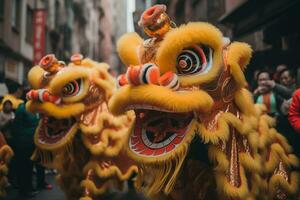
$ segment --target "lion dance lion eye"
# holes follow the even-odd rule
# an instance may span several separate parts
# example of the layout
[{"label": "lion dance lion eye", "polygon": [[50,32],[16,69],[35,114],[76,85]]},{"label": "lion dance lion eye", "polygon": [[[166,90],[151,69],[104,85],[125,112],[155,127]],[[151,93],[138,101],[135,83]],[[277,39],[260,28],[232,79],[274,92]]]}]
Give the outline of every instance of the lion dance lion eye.
[{"label": "lion dance lion eye", "polygon": [[211,61],[211,49],[207,47],[194,45],[191,48],[185,49],[181,52],[177,58],[177,70],[179,75],[188,75],[206,73],[210,67]]},{"label": "lion dance lion eye", "polygon": [[75,80],[68,83],[63,87],[62,91],[62,95],[66,97],[73,96],[77,95],[80,91],[81,81],[81,79],[77,80]]}]

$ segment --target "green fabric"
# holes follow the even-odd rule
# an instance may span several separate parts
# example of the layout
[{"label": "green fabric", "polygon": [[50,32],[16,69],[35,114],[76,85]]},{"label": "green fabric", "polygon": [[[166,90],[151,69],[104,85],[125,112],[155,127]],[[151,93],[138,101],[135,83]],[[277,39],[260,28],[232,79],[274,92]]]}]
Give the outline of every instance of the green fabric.
[{"label": "green fabric", "polygon": [[274,93],[272,93],[270,97],[270,101],[271,107],[270,105],[271,109],[271,113],[277,113],[278,111],[277,112],[276,99]]},{"label": "green fabric", "polygon": [[33,138],[35,131],[35,130],[38,125],[38,120],[39,122],[38,116],[33,114],[26,111],[25,107],[25,103],[21,103],[23,104],[20,104],[15,113],[15,121],[14,119],[12,130],[13,128],[13,138],[17,147],[31,147],[33,144]]},{"label": "green fabric", "polygon": [[[272,91],[271,93],[270,98],[270,110],[271,108],[270,113],[274,114],[277,113],[278,113],[277,108],[277,104],[275,95]],[[263,104],[263,95],[259,95],[256,101],[256,103],[261,104]]]},{"label": "green fabric", "polygon": [[263,95],[259,95],[256,101],[257,104],[263,104]]}]

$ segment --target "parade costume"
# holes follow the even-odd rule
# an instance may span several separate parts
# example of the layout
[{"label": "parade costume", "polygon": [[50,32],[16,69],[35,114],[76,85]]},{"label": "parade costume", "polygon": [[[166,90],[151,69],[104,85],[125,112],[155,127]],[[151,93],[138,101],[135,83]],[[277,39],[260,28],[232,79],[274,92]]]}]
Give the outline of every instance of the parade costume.
[{"label": "parade costume", "polygon": [[82,55],[76,54],[71,57],[71,63],[67,65],[63,62],[56,59],[54,55],[47,55],[40,61],[39,65],[32,68],[28,74],[28,78],[33,88],[27,95],[28,101],[26,108],[31,112],[40,113],[41,118],[34,139],[37,148],[33,156],[34,159],[46,165],[57,169],[59,174],[57,178],[59,185],[65,192],[68,199],[80,199],[84,200],[93,199],[101,199],[101,196],[112,187],[121,187],[124,180],[128,179],[138,170],[130,159],[124,154],[123,145],[126,140],[127,130],[134,118],[133,112],[121,116],[115,117],[108,111],[107,104],[115,89],[115,82],[112,76],[108,72],[108,65],[103,63],[98,63],[88,59],[83,59]]},{"label": "parade costume", "polygon": [[6,141],[3,135],[4,134],[0,134],[0,198],[5,196],[6,194],[5,188],[8,186],[8,183],[6,175],[8,174],[8,164],[10,160],[13,156],[13,152],[11,148],[6,144]]},{"label": "parade costume", "polygon": [[292,199],[298,190],[298,174],[292,170],[298,166],[298,158],[291,153],[291,148],[284,137],[274,129],[274,120],[266,114],[266,108],[259,105],[254,105],[250,92],[245,88],[247,84],[243,73],[251,57],[252,51],[248,44],[237,42],[230,42],[218,29],[210,24],[201,22],[193,22],[177,27],[165,13],[166,9],[165,5],[157,5],[144,12],[139,23],[150,38],[145,40],[135,33],[127,33],[119,40],[117,48],[121,59],[128,67],[127,71],[118,78],[118,83],[121,87],[109,101],[109,108],[112,113],[118,115],[134,109],[136,116],[127,144],[127,153],[138,163],[139,171],[136,184],[137,188],[152,199],[248,199]]},{"label": "parade costume", "polygon": [[[6,124],[9,121],[13,118],[14,118],[14,114],[9,113],[8,115],[5,115],[5,113],[1,113],[4,115],[0,118],[1,122],[1,126],[0,126],[2,130],[0,132],[0,199],[6,196],[6,191],[5,189],[8,185],[7,174],[8,176],[8,167],[9,162],[13,156],[14,154],[12,148],[8,145],[3,132],[2,126]],[[16,98],[12,95],[9,94],[5,95],[0,106],[0,113],[2,110],[4,102],[9,101],[12,103],[12,106],[15,110],[21,102],[22,104],[22,100]],[[8,127],[4,128],[5,129]]]}]

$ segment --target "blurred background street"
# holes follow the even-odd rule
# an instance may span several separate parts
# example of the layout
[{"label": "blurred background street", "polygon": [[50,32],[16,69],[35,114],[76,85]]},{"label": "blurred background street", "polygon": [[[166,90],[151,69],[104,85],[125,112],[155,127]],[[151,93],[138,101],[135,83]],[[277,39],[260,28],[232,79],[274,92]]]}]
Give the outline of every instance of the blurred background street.
[{"label": "blurred background street", "polygon": [[[38,192],[35,196],[31,198],[27,198],[27,199],[32,200],[61,200],[65,199],[64,196],[64,195],[60,190],[55,183],[55,179],[53,175],[47,175],[47,181],[51,184],[53,184],[53,189],[51,190],[43,190]],[[18,189],[14,188],[10,188],[8,189],[8,193],[9,195],[5,198],[3,199],[8,200],[20,200],[23,198],[18,195]]]}]

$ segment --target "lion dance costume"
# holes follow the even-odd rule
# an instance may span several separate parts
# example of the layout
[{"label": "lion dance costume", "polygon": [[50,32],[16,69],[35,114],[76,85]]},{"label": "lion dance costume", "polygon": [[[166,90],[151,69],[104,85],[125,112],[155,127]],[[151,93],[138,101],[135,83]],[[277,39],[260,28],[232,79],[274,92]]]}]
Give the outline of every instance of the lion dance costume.
[{"label": "lion dance costume", "polygon": [[8,146],[4,137],[2,133],[0,135],[0,198],[4,197],[6,194],[5,188],[7,187],[8,183],[6,175],[8,174],[8,164],[13,155],[13,153],[12,149]]},{"label": "lion dance costume", "polygon": [[243,72],[250,59],[252,52],[251,48],[246,43],[234,42],[230,43],[229,39],[223,37],[221,32],[215,27],[207,23],[199,22],[193,22],[177,27],[165,13],[166,9],[165,5],[157,5],[145,11],[141,17],[139,24],[150,38],[146,40],[141,39],[136,33],[127,33],[118,41],[118,53],[124,64],[128,66],[126,73],[118,77],[118,82],[121,87],[110,100],[109,107],[113,114],[122,114],[129,110],[134,110],[136,115],[127,144],[127,153],[138,163],[139,171],[136,186],[152,199],[243,199],[293,199],[297,192],[298,184],[298,175],[293,169],[298,166],[298,158],[291,153],[291,148],[284,137],[279,134],[274,128],[274,120],[267,115],[264,107],[254,105],[251,95],[245,88],[246,82]]},{"label": "lion dance costume", "polygon": [[108,65],[95,62],[89,59],[83,59],[82,55],[76,54],[71,57],[71,63],[67,65],[63,62],[57,60],[53,54],[45,56],[40,62],[39,65],[32,68],[28,75],[29,81],[33,88],[27,95],[28,101],[25,107],[31,112],[35,112],[40,113],[41,118],[34,139],[37,148],[33,156],[34,159],[46,165],[57,169],[59,174],[57,178],[59,185],[65,192],[68,199],[80,199],[84,200],[93,199],[101,199],[101,196],[112,187],[121,187],[123,181],[131,177],[133,173],[137,171],[136,167],[130,159],[124,154],[123,145],[127,140],[126,136],[131,123],[134,117],[133,113],[115,117],[108,111],[107,104],[115,89],[115,83],[112,77],[108,72]]}]

